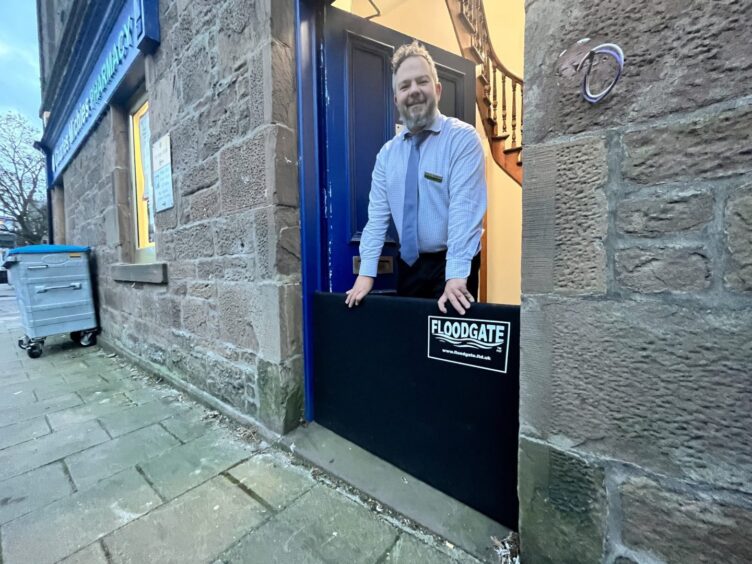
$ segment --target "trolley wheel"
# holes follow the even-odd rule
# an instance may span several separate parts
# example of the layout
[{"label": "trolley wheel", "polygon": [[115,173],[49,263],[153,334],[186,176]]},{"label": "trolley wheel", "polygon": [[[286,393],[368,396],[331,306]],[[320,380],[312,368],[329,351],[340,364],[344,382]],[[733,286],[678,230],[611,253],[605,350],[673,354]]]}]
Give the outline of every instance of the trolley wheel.
[{"label": "trolley wheel", "polygon": [[88,347],[96,345],[97,339],[95,332],[86,332],[81,334],[80,338],[79,343],[82,347]]},{"label": "trolley wheel", "polygon": [[27,355],[31,358],[37,358],[41,357],[42,353],[42,349],[41,345],[35,344],[31,344],[27,349]]},{"label": "trolley wheel", "polygon": [[74,342],[78,344],[80,344],[80,343],[83,333],[82,331],[74,331],[69,334],[70,339]]}]

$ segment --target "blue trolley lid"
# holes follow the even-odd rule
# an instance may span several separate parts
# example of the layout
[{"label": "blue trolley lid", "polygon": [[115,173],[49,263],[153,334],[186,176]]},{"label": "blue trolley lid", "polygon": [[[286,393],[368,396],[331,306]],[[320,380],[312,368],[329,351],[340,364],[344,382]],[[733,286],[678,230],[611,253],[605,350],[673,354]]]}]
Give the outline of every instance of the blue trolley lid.
[{"label": "blue trolley lid", "polygon": [[89,252],[91,248],[86,246],[64,245],[32,245],[30,246],[18,247],[8,251],[7,256],[23,254],[42,254],[59,253],[82,252]]},{"label": "blue trolley lid", "polygon": [[90,247],[85,246],[65,245],[30,245],[32,246],[19,247],[9,250],[6,254],[1,266],[8,269],[19,260],[14,256],[25,254],[40,254],[63,253],[81,253],[90,251]]}]

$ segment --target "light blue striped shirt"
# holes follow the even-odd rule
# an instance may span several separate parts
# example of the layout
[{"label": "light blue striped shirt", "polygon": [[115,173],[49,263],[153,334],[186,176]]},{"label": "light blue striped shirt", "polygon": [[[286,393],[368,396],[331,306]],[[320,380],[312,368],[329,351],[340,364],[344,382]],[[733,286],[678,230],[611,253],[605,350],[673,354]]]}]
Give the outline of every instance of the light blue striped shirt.
[{"label": "light blue striped shirt", "polygon": [[[446,279],[469,277],[472,260],[479,250],[482,231],[482,222],[486,209],[486,188],[484,155],[480,139],[474,127],[455,118],[448,118],[439,113],[427,130],[433,131],[420,146],[418,201],[418,237],[419,253],[447,250]],[[368,211],[368,221],[363,231],[360,244],[360,275],[375,277],[391,214],[401,240],[405,181],[411,143],[405,129],[385,144],[378,154],[373,172]]]}]

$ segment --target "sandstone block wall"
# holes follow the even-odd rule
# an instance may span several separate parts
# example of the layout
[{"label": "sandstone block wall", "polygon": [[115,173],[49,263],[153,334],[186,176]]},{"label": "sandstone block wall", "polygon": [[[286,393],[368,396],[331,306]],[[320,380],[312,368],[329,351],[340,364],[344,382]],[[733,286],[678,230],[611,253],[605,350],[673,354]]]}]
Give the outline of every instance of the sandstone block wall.
[{"label": "sandstone block wall", "polygon": [[74,10],[80,11],[86,8],[91,0],[36,0],[38,19],[38,29],[40,53],[40,79],[44,96],[45,91],[57,59],[58,54],[62,55],[58,64],[65,65],[64,59],[68,59],[69,53],[60,51],[60,47],[63,41],[63,37],[67,24],[72,20],[71,16]]},{"label": "sandstone block wall", "polygon": [[[752,205],[752,100],[746,86],[752,82],[752,31],[750,2],[528,0],[526,14],[525,178],[523,188],[523,277],[520,469],[520,529],[524,561],[558,563],[749,562],[752,558],[752,440]],[[557,55],[581,37],[603,37],[621,45],[626,55],[625,73],[612,95],[593,107],[579,98],[579,83],[556,75]]]},{"label": "sandstone block wall", "polygon": [[126,283],[113,280],[109,266],[132,259],[125,233],[131,226],[126,111],[112,107],[64,174],[67,241],[94,246],[103,339],[175,374],[243,413],[255,417],[275,431],[284,432],[295,426],[302,414],[300,239],[296,159],[293,0],[245,0],[195,1],[163,0],[160,4],[161,45],[154,55],[146,58],[146,87],[153,142],[169,132],[171,139],[175,208],[156,214],[156,259],[167,263],[167,284]]}]

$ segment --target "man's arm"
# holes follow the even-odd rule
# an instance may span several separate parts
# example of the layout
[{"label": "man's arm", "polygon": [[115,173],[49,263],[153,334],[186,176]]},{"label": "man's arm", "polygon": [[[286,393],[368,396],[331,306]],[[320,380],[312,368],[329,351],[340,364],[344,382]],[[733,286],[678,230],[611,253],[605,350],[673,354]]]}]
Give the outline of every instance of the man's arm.
[{"label": "man's arm", "polygon": [[438,303],[440,311],[446,313],[445,301],[449,301],[460,314],[464,314],[474,300],[467,286],[467,279],[470,273],[472,260],[478,249],[482,232],[482,223],[486,208],[485,158],[480,140],[475,130],[463,130],[462,134],[458,135],[451,159],[450,170],[447,254],[445,290]]},{"label": "man's arm", "polygon": [[385,168],[383,163],[384,155],[383,147],[377,157],[372,176],[371,189],[369,195],[368,220],[362,232],[359,250],[361,260],[359,274],[352,289],[346,292],[346,304],[350,307],[359,305],[360,301],[371,291],[377,274],[378,264],[390,218],[390,210],[387,197]]}]

